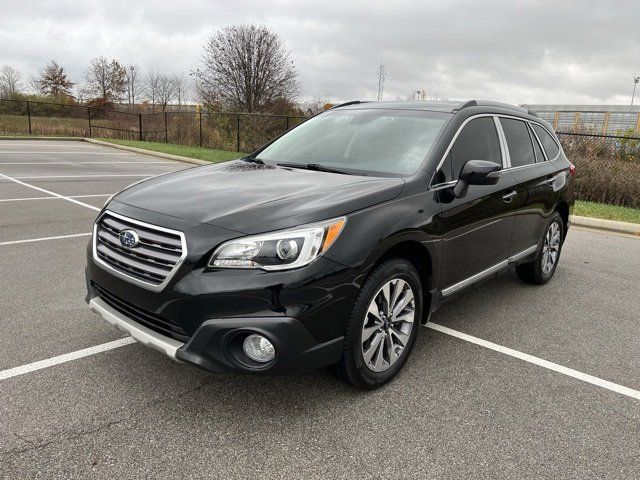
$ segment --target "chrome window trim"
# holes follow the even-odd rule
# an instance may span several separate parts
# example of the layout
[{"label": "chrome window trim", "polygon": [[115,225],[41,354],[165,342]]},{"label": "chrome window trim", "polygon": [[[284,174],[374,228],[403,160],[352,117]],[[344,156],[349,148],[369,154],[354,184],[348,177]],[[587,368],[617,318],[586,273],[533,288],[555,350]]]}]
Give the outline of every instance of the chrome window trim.
[{"label": "chrome window trim", "polygon": [[501,148],[502,156],[502,162],[503,170],[507,170],[511,168],[511,161],[505,134],[498,116],[494,116],[494,122],[497,130]]},{"label": "chrome window trim", "polygon": [[[533,129],[529,127],[530,121],[524,118],[506,115],[497,115],[497,117],[502,118],[507,118],[517,120],[523,122],[529,134],[530,141],[533,141],[529,132],[529,131]],[[535,161],[531,164],[521,165],[513,167],[510,160],[510,154],[509,156],[509,166],[506,170],[510,170],[510,171],[522,169],[538,165],[540,162]],[[504,140],[507,151],[508,151],[508,144],[506,138],[506,136],[503,131]],[[534,159],[536,159],[535,150],[533,144],[531,144],[534,155]],[[546,152],[545,155],[546,158]]]},{"label": "chrome window trim", "polygon": [[547,132],[559,148],[558,154],[553,159],[549,159],[548,155],[534,129],[531,126],[531,130],[538,140],[539,145],[547,161],[553,161],[557,160],[563,150],[561,146],[554,136],[542,123],[521,117],[505,114],[483,113],[468,117],[458,128],[433,173],[430,179],[428,190],[438,190],[446,188],[457,183],[457,180],[437,184],[433,184],[436,175],[445,161],[453,145],[464,127],[473,119],[485,117],[493,117],[501,146],[502,162],[503,170],[515,170],[534,166],[541,162],[521,166],[513,167],[511,165],[505,133],[499,120],[501,118],[509,118],[522,121],[532,126],[534,124],[539,126]]},{"label": "chrome window trim", "polygon": [[[489,113],[483,113],[471,116],[463,121],[463,122],[457,130],[444,153],[433,173],[429,182],[429,186],[428,190],[439,189],[444,188],[443,186],[449,183],[453,182],[457,182],[457,180],[437,184],[433,184],[436,174],[440,169],[448,156],[453,145],[464,127],[471,121],[478,118],[487,117],[493,117],[496,115]],[[504,162],[504,158],[502,161]],[[502,153],[502,146],[501,151]]]},{"label": "chrome window trim", "polygon": [[523,258],[535,252],[538,248],[538,244],[536,244],[503,260],[492,266],[458,282],[446,288],[441,290],[441,295],[445,297],[449,296],[456,292],[481,280],[505,268]]},{"label": "chrome window trim", "polygon": [[[168,283],[183,263],[187,255],[187,246],[185,236],[183,232],[136,220],[126,216],[118,214],[109,210],[104,210],[98,217],[94,223],[92,239],[92,252],[94,262],[118,277],[140,286],[153,291],[161,291]],[[124,221],[155,230],[179,236],[181,241],[182,253],[175,265],[169,272],[163,282],[157,285],[131,276],[116,269],[107,263],[100,259],[97,253],[97,230],[99,222],[105,215],[109,215]]]},{"label": "chrome window trim", "polygon": [[447,188],[453,187],[457,183],[457,179],[452,181],[437,184],[430,187],[429,188],[430,191],[438,191]]},{"label": "chrome window trim", "polygon": [[534,129],[532,127],[532,130],[538,139],[541,147],[548,161],[554,161],[558,159],[560,155],[560,152],[563,152],[562,146],[556,139],[552,133],[542,124],[538,122],[527,120],[532,126],[534,124],[539,126],[545,130],[549,135],[553,141],[559,147],[558,153],[553,159],[549,159],[546,150],[542,144]]},{"label": "chrome window trim", "polygon": [[[547,152],[545,150],[538,136],[533,128],[532,122],[528,122],[530,132],[533,136],[543,154],[544,158],[544,161],[549,161]],[[535,147],[534,149],[534,154],[535,152]],[[539,163],[543,163],[541,162],[536,162]],[[537,156],[536,154],[536,158],[537,160]]]}]

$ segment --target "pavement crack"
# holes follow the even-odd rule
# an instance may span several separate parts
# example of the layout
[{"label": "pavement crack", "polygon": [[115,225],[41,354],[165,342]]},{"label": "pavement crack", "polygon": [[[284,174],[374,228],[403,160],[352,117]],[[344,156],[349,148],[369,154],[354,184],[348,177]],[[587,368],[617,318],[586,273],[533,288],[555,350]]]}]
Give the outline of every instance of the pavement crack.
[{"label": "pavement crack", "polygon": [[36,450],[42,449],[62,442],[67,440],[71,440],[98,433],[133,419],[145,411],[167,402],[178,399],[197,392],[201,390],[205,387],[215,382],[216,375],[209,375],[202,380],[198,385],[187,389],[177,394],[160,398],[146,403],[133,411],[129,414],[109,421],[94,428],[73,432],[64,433],[60,434],[54,438],[35,444],[33,440],[29,440],[25,437],[14,431],[11,432],[14,436],[26,442],[32,442],[34,444],[24,447],[10,449],[0,453],[0,461],[12,455],[25,453]]}]

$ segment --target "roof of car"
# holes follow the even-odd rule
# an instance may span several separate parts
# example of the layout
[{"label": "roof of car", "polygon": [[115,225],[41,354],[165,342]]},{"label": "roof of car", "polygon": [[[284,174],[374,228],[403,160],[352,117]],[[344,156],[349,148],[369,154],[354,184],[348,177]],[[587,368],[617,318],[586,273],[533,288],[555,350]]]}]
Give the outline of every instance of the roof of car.
[{"label": "roof of car", "polygon": [[340,104],[333,107],[334,109],[341,108],[355,109],[359,108],[419,110],[430,111],[437,111],[451,113],[455,113],[463,109],[471,107],[478,107],[497,108],[514,111],[523,114],[527,114],[537,116],[534,112],[517,106],[504,103],[490,101],[476,100],[469,100],[467,101],[382,101],[378,102],[358,101],[352,101]]}]

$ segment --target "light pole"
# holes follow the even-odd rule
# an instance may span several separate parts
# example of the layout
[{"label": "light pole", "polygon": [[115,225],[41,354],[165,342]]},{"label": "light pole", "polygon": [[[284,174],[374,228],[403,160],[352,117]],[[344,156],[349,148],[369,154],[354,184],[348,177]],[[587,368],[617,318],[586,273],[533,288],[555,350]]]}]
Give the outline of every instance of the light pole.
[{"label": "light pole", "polygon": [[636,76],[635,78],[634,76],[634,85],[631,102],[631,106],[633,106],[636,89],[637,86],[640,81],[640,77]]}]

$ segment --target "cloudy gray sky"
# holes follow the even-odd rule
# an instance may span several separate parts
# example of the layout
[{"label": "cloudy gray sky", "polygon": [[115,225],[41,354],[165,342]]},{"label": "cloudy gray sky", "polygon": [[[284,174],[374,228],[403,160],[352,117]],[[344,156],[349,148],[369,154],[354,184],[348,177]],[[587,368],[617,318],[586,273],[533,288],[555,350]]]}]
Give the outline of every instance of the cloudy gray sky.
[{"label": "cloudy gray sky", "polygon": [[296,64],[305,97],[330,97],[334,99],[375,99],[377,95],[377,70],[381,60],[386,66],[385,99],[404,99],[417,88],[452,99],[481,98],[517,103],[548,103],[629,104],[633,75],[640,75],[640,2],[623,0],[455,1],[432,0],[370,1],[329,0],[319,1],[168,1],[164,0],[56,1],[0,0],[0,65],[10,64],[27,78],[52,58],[68,69],[74,82],[80,80],[88,60],[100,54],[127,64],[136,64],[143,70],[155,69],[185,73],[198,65],[202,45],[213,30],[224,25],[250,22],[267,25],[282,37]]}]

